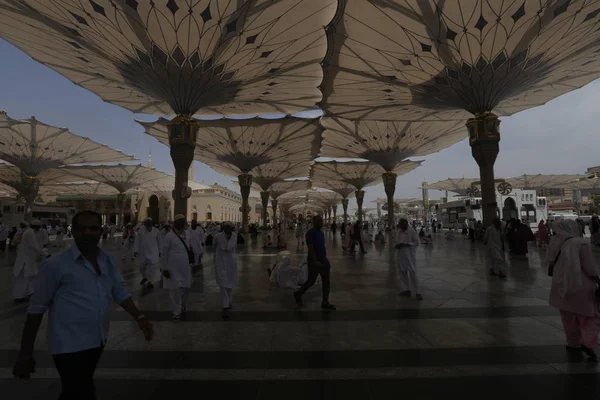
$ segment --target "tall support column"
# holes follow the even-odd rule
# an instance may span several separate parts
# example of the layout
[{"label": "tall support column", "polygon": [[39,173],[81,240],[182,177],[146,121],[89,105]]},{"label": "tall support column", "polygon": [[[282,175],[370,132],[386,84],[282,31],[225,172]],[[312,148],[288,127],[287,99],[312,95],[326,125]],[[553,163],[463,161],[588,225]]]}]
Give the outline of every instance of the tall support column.
[{"label": "tall support column", "polygon": [[355,192],[358,209],[358,221],[362,222],[363,218],[363,203],[365,192],[364,190],[358,190]]},{"label": "tall support column", "polygon": [[268,191],[262,191],[260,192],[262,207],[262,211],[263,229],[266,230],[267,228],[267,223],[268,205],[270,194]]},{"label": "tall support column", "polygon": [[486,227],[492,224],[493,219],[497,214],[497,207],[494,170],[494,164],[499,151],[499,142],[500,140],[499,127],[500,122],[497,116],[491,113],[484,113],[468,120],[466,124],[469,132],[469,140],[472,150],[472,154],[480,168],[480,175],[482,199],[483,222]]},{"label": "tall support column", "polygon": [[347,212],[348,208],[349,200],[348,198],[344,198],[343,200],[342,198],[343,216],[343,222],[345,226],[347,223],[348,217]]},{"label": "tall support column", "polygon": [[33,207],[34,203],[39,193],[39,180],[35,177],[28,176],[24,176],[22,179],[22,187],[20,191],[21,198],[25,200],[25,207],[24,220],[30,223],[32,219]]},{"label": "tall support column", "polygon": [[429,219],[429,195],[427,187],[428,183],[427,181],[423,181],[422,184],[422,196],[424,216],[424,222],[427,222]]},{"label": "tall support column", "polygon": [[382,175],[384,187],[387,198],[388,214],[388,226],[392,232],[394,229],[394,197],[397,178],[397,174],[392,172],[386,172]]},{"label": "tall support column", "polygon": [[332,206],[333,216],[333,223],[334,221],[337,225],[337,206],[338,208],[337,203],[336,205]]},{"label": "tall support column", "polygon": [[248,227],[248,217],[250,208],[248,202],[249,195],[252,182],[252,174],[242,174],[238,176],[238,180],[242,197],[242,232],[246,234]]},{"label": "tall support column", "polygon": [[187,200],[189,196],[184,192],[184,188],[188,188],[189,169],[193,162],[197,136],[198,126],[195,120],[188,116],[176,116],[168,126],[169,135],[170,153],[175,169],[175,183],[173,192],[174,208],[174,215],[182,214],[187,217]]},{"label": "tall support column", "polygon": [[127,197],[125,193],[119,193],[117,196],[117,204],[119,220],[118,223],[120,225],[125,225],[124,222],[124,214],[126,203]]},{"label": "tall support column", "polygon": [[377,211],[378,219],[380,222],[381,218],[382,210],[382,205],[381,203],[377,203]]},{"label": "tall support column", "polygon": [[277,223],[278,217],[277,213],[278,209],[277,210],[278,205],[278,201],[276,199],[272,199],[271,202],[272,212],[273,216],[272,218],[274,227],[277,227]]}]

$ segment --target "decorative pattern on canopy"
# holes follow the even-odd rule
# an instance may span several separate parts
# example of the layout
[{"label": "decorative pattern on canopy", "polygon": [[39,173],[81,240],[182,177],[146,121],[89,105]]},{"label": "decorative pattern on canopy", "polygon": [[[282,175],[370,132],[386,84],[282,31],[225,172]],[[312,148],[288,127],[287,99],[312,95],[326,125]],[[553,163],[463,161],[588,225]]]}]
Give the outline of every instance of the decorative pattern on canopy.
[{"label": "decorative pattern on canopy", "polygon": [[[352,161],[344,162],[330,161],[324,162],[317,162],[312,166],[310,176],[311,180],[318,182],[339,181],[344,182],[355,187],[357,190],[361,190],[365,187],[379,183],[381,180],[381,175],[385,172],[381,166],[372,162]],[[404,161],[394,170],[399,176],[407,173],[419,166],[422,162]]]},{"label": "decorative pattern on canopy", "polygon": [[272,198],[276,200],[280,200],[283,198],[296,196],[310,188],[311,184],[310,180],[293,180],[289,181],[285,181],[274,183],[270,188],[270,194]]},{"label": "decorative pattern on canopy", "polygon": [[545,1],[533,0],[485,0],[459,1],[433,0],[412,1],[406,0],[346,1],[343,15],[334,27],[328,74],[332,77],[325,82],[323,108],[331,114],[350,119],[393,120],[465,120],[473,114],[492,111],[499,115],[508,115],[543,104],[556,97],[585,85],[600,76],[600,33],[598,29],[600,2],[585,0]]},{"label": "decorative pattern on canopy", "polygon": [[140,165],[102,165],[98,166],[79,166],[65,167],[60,168],[87,181],[94,181],[106,184],[113,187],[121,194],[133,189],[145,189],[146,184],[150,186],[153,181],[157,181],[163,179],[174,179],[170,176],[157,170]]},{"label": "decorative pattern on canopy", "polygon": [[75,83],[95,93],[104,100],[135,112],[152,114],[253,115],[268,113],[292,113],[313,108],[321,98],[319,88],[324,74],[320,65],[328,50],[325,28],[336,14],[337,0],[196,0],[143,1],[129,0],[0,0],[0,36]]},{"label": "decorative pattern on canopy", "polygon": [[324,182],[322,181],[313,181],[312,185],[316,188],[320,188],[327,189],[331,190],[337,193],[344,198],[348,198],[352,197],[355,193],[356,189],[353,185],[348,184],[348,183],[337,180],[338,181],[332,180],[328,180]]},{"label": "decorative pattern on canopy", "polygon": [[[317,156],[321,142],[321,135],[322,129],[317,120],[290,118],[273,120],[255,118],[242,120],[226,119],[197,121],[199,126],[198,139],[195,151],[195,159],[208,165],[224,175],[237,176],[244,173],[252,173],[254,169],[264,164],[283,161],[293,163],[310,162]],[[169,146],[167,126],[170,122],[162,118],[153,123],[138,122],[144,126],[146,133],[156,138],[165,145]]]},{"label": "decorative pattern on canopy", "polygon": [[341,203],[342,199],[341,195],[333,191],[329,192],[319,191],[309,191],[307,196],[309,200],[312,200],[318,203],[322,204],[326,207],[332,207],[336,205]]},{"label": "decorative pattern on canopy", "polygon": [[74,134],[67,129],[51,126],[38,121],[33,117],[26,120],[20,120],[9,118],[4,112],[0,112],[0,159],[15,165],[25,174],[33,177],[48,169],[57,168],[64,165],[90,163],[130,161],[136,158],[89,139]]},{"label": "decorative pattern on canopy", "polygon": [[576,174],[558,175],[553,175],[535,174],[533,175],[525,175],[509,178],[504,181],[508,182],[513,188],[530,189],[534,189],[536,190],[548,188],[563,188],[572,187],[567,184],[579,179],[586,179],[587,175]]},{"label": "decorative pattern on canopy", "polygon": [[284,184],[286,179],[297,178],[304,178],[308,176],[310,166],[310,162],[306,160],[296,162],[280,161],[272,162],[255,167],[251,172],[252,176],[253,186],[259,190],[267,191],[271,191],[271,188],[278,183]]},{"label": "decorative pattern on canopy", "polygon": [[387,171],[392,171],[404,160],[409,157],[429,155],[451,146],[467,137],[467,131],[463,121],[406,122],[380,121],[353,121],[340,118],[323,117],[320,122],[325,129],[320,156],[332,158],[357,158],[366,159],[380,165]]}]

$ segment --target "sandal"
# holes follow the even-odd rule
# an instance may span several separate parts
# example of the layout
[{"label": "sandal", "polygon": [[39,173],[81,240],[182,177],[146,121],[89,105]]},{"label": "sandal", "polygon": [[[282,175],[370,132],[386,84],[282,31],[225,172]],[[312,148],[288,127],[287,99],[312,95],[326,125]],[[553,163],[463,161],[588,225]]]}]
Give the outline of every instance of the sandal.
[{"label": "sandal", "polygon": [[327,310],[333,311],[337,309],[336,308],[333,304],[329,303],[322,303],[321,306],[322,309]]}]

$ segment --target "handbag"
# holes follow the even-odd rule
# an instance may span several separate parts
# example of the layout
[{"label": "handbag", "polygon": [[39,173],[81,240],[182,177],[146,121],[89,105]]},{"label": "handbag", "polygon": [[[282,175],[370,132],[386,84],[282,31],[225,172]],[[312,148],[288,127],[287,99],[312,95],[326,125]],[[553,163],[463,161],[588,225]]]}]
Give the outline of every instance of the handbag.
[{"label": "handbag", "polygon": [[195,255],[193,251],[189,248],[188,247],[185,242],[180,236],[175,233],[176,237],[177,236],[184,246],[188,254],[188,260],[191,266],[192,265],[195,263]]},{"label": "handbag", "polygon": [[562,243],[558,253],[553,262],[550,263],[548,267],[548,276],[552,277],[555,264],[556,264],[561,254],[562,250],[562,245],[572,238],[568,238]]}]

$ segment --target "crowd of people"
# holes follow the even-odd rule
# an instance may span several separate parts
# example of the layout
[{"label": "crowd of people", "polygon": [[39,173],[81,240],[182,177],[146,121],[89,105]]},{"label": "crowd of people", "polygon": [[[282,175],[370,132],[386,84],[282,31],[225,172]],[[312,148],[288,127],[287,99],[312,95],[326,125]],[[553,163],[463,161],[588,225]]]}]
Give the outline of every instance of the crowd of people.
[{"label": "crowd of people", "polygon": [[[23,334],[23,343],[13,374],[27,378],[34,370],[32,348],[43,314],[50,308],[49,345],[62,381],[65,398],[78,398],[93,391],[93,374],[107,337],[111,299],[119,304],[136,320],[146,339],[151,341],[153,334],[152,324],[134,304],[112,255],[101,249],[99,242],[108,238],[99,214],[91,211],[82,211],[73,218],[74,245],[50,258],[48,247],[49,243],[47,231],[37,219],[24,226],[18,237],[18,252],[13,272],[14,278],[13,297],[18,301],[29,301],[28,316]],[[187,222],[184,215],[176,215],[172,223],[159,229],[150,218],[136,226],[130,224],[125,227],[120,248],[126,261],[129,256],[138,260],[141,278],[140,285],[151,291],[158,282],[169,294],[173,321],[184,321],[195,268],[201,268],[206,245],[213,247],[215,279],[220,291],[221,305],[225,319],[233,306],[233,296],[238,280],[237,249],[242,240],[237,227],[230,223],[201,225],[196,221]],[[571,355],[584,354],[594,359],[600,331],[600,280],[591,250],[591,241],[584,238],[581,224],[573,220],[547,222],[540,221],[538,228],[538,246],[547,247],[548,273],[552,278],[550,304],[559,309],[567,340],[567,350]],[[305,274],[298,274],[293,297],[298,308],[303,307],[303,295],[321,278],[321,308],[325,311],[337,310],[330,300],[332,264],[327,256],[324,221],[318,214],[309,221],[298,219],[293,227],[298,246],[307,247]],[[399,296],[423,301],[419,283],[417,264],[417,247],[432,243],[431,235],[424,236],[427,225],[402,216],[390,237],[393,247],[398,279]],[[497,218],[481,235],[486,251],[490,275],[507,279],[506,253],[521,257],[527,256],[528,244],[536,239],[528,225],[514,219],[505,222]],[[345,240],[343,252],[352,254],[358,246],[365,253],[363,242],[385,245],[384,226],[371,222],[357,222],[342,225],[339,233]],[[70,329],[68,319],[73,316],[81,318],[83,333]],[[464,224],[469,239],[473,240],[478,221]],[[101,287],[106,296],[97,296],[91,287]],[[338,225],[334,222],[328,228],[335,237]],[[77,274],[68,274],[72,267]],[[596,232],[592,221],[592,235]],[[40,260],[44,263],[38,271]]]}]

